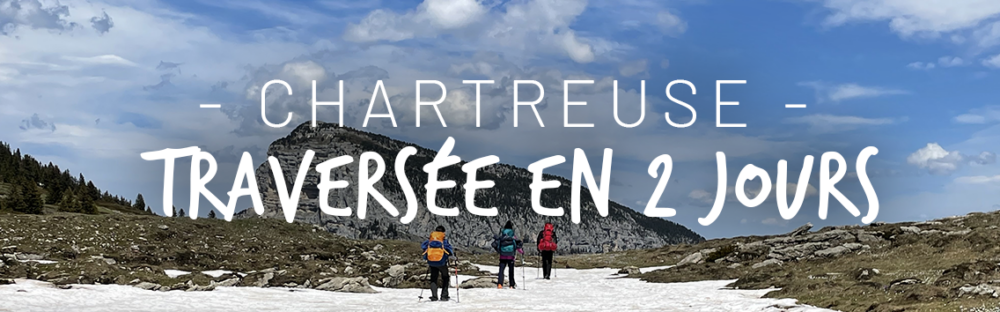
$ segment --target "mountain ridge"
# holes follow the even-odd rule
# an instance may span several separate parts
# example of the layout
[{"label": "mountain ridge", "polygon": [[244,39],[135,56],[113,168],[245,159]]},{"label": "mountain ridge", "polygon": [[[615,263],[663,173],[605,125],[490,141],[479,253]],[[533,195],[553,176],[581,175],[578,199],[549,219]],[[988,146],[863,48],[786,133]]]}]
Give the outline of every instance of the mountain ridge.
[{"label": "mountain ridge", "polygon": [[[440,223],[448,229],[452,242],[459,245],[486,248],[492,241],[492,236],[504,221],[511,220],[521,237],[530,243],[545,221],[553,222],[560,231],[560,249],[570,253],[588,253],[659,247],[664,245],[705,241],[704,237],[683,226],[668,220],[649,217],[609,199],[607,218],[598,216],[588,189],[581,188],[581,224],[572,224],[568,217],[547,217],[536,214],[530,208],[530,191],[531,175],[526,169],[501,163],[480,168],[477,173],[478,180],[494,180],[494,188],[476,190],[475,202],[478,207],[498,207],[498,217],[482,217],[465,212],[455,217],[434,216],[427,211],[425,186],[427,176],[421,168],[432,160],[437,151],[382,135],[328,123],[320,123],[314,128],[308,123],[303,123],[286,136],[276,140],[268,147],[268,155],[278,158],[286,184],[293,183],[304,152],[313,149],[315,156],[303,186],[295,221],[317,225],[327,231],[350,238],[420,240]],[[357,218],[355,212],[349,217],[337,217],[323,214],[318,207],[319,174],[314,166],[334,156],[349,155],[357,159],[362,152],[377,152],[385,162],[384,176],[373,186],[404,214],[406,205],[394,168],[397,152],[408,145],[416,148],[417,152],[406,160],[406,177],[417,196],[419,209],[416,219],[408,224],[401,224],[370,199],[367,216],[364,220]],[[455,180],[457,187],[438,190],[437,202],[439,207],[463,207],[466,175],[460,168],[466,161],[439,170],[439,180]],[[330,179],[350,181],[350,187],[330,191],[331,206],[357,208],[357,163],[332,169]],[[256,175],[265,209],[264,218],[284,218],[269,163],[265,162],[257,168]],[[570,179],[545,173],[544,179],[559,181],[561,187],[545,190],[542,195],[542,205],[548,207],[569,207]],[[257,217],[251,208],[237,214],[237,218]],[[372,163],[368,172],[375,170]]]}]

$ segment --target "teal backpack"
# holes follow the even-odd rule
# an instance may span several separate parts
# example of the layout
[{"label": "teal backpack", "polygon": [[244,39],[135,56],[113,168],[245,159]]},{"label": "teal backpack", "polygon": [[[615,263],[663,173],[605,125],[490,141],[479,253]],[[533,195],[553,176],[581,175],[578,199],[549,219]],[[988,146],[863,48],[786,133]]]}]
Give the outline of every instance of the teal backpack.
[{"label": "teal backpack", "polygon": [[515,251],[516,247],[516,243],[514,237],[514,229],[503,229],[501,232],[502,235],[500,239],[500,253],[503,255],[513,255]]}]

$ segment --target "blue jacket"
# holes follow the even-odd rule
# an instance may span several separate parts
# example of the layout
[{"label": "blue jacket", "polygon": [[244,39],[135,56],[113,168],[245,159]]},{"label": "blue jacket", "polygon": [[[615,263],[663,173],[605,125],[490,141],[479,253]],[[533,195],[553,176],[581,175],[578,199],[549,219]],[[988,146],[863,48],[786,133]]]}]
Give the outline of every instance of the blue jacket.
[{"label": "blue jacket", "polygon": [[[448,260],[450,256],[454,254],[454,250],[447,239],[443,239],[443,247],[447,252],[440,261],[428,261],[428,266],[446,266]],[[430,246],[430,240],[427,240],[422,243],[421,248],[425,253]],[[427,256],[424,252],[423,258],[427,261]]]}]

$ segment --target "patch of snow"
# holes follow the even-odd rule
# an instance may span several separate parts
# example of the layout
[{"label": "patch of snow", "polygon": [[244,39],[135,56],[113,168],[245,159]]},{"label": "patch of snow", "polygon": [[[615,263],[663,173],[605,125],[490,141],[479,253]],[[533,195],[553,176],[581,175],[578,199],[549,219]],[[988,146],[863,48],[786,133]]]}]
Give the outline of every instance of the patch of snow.
[{"label": "patch of snow", "polygon": [[171,278],[175,278],[179,276],[190,274],[190,272],[178,270],[174,270],[168,269],[163,271],[167,276]]},{"label": "patch of snow", "polygon": [[41,264],[53,264],[57,263],[57,261],[49,260],[18,260],[23,263],[28,262],[33,262]]},{"label": "patch of snow", "polygon": [[[633,278],[613,278],[618,269],[599,269],[585,270],[559,269],[551,280],[536,279],[533,268],[522,269],[517,267],[515,277],[521,289],[449,289],[452,300],[461,299],[461,303],[416,302],[421,289],[403,289],[375,288],[379,293],[373,294],[338,293],[305,289],[237,287],[219,287],[215,291],[201,292],[172,291],[168,292],[149,291],[122,285],[72,285],[71,289],[61,290],[46,282],[16,280],[16,284],[0,286],[0,311],[42,311],[61,310],[84,311],[169,311],[184,310],[207,311],[329,311],[333,309],[355,311],[480,311],[501,310],[522,311],[615,311],[619,310],[642,311],[780,311],[813,312],[830,310],[797,304],[794,299],[771,299],[759,297],[775,289],[755,290],[731,290],[723,289],[732,280],[683,283],[647,283]],[[497,272],[497,266],[479,266],[483,269]],[[459,279],[466,280],[474,277],[460,275]],[[429,291],[423,290],[423,297],[429,297]],[[644,273],[658,268],[643,268]]]},{"label": "patch of snow", "polygon": [[217,278],[223,275],[232,273],[231,271],[221,270],[214,270],[210,271],[202,271],[201,273],[208,275],[214,278]]}]

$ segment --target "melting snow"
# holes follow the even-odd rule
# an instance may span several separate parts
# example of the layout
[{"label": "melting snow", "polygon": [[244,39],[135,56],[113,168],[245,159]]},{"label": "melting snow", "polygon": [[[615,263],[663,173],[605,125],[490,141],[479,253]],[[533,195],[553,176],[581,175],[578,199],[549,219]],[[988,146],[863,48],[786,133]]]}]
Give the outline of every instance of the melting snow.
[{"label": "melting snow", "polygon": [[174,270],[168,269],[163,271],[167,276],[171,278],[175,278],[184,275],[190,274],[190,272],[178,270]]},{"label": "melting snow", "polygon": [[202,271],[201,273],[211,276],[214,278],[217,278],[223,275],[232,273],[231,271],[221,270],[214,270],[210,271]]},{"label": "melting snow", "polygon": [[[527,268],[523,271],[527,281],[522,280],[522,269],[517,267],[515,276],[520,289],[450,289],[452,302],[417,302],[421,289],[397,289],[375,288],[379,294],[340,293],[303,289],[235,287],[221,287],[209,292],[166,292],[148,291],[125,285],[75,285],[69,290],[58,289],[48,283],[30,280],[16,280],[17,284],[0,286],[0,311],[48,311],[61,310],[84,311],[171,311],[183,310],[206,311],[245,311],[250,310],[273,311],[442,311],[497,311],[650,311],[832,311],[814,307],[796,304],[795,299],[768,299],[760,297],[771,290],[737,290],[723,289],[730,281],[709,281],[686,283],[646,283],[637,279],[614,276],[615,269],[572,270],[568,269],[558,270],[552,280],[536,279],[536,268]],[[496,273],[497,266],[481,266],[482,268]],[[188,273],[183,271],[165,270],[169,273]],[[431,294],[425,290],[422,295],[426,298]],[[654,268],[645,268],[644,273]],[[460,276],[464,280],[472,277]]]}]

